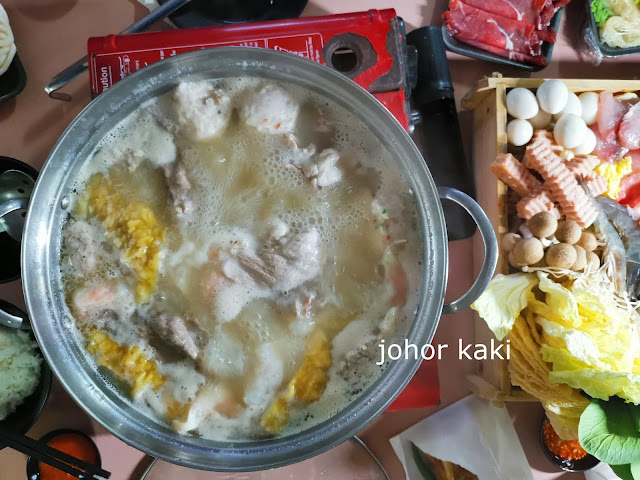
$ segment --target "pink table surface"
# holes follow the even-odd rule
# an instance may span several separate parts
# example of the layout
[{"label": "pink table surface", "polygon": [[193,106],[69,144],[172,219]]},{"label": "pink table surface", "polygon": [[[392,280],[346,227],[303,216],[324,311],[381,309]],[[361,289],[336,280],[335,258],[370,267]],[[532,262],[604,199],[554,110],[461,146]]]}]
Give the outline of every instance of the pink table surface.
[{"label": "pink table surface", "polygon": [[[19,53],[28,75],[27,88],[14,101],[0,105],[0,155],[15,157],[40,169],[56,140],[71,121],[90,100],[86,76],[77,79],[64,89],[73,96],[73,102],[61,102],[48,99],[42,89],[50,77],[85,53],[85,45],[87,37],[117,32],[145,14],[146,10],[133,0],[2,0],[11,20]],[[468,394],[463,379],[466,374],[476,371],[478,364],[473,361],[458,360],[451,348],[439,364],[443,400],[438,407],[384,414],[360,435],[381,459],[394,480],[404,478],[404,472],[389,443],[390,438],[422,419]],[[100,449],[105,467],[112,472],[114,480],[138,478],[133,474],[144,460],[144,455],[111,435],[79,409],[58,383],[54,383],[50,399],[43,415],[29,433],[37,437],[55,428],[77,428],[93,435]],[[574,0],[566,11],[551,66],[531,76],[564,78],[637,78],[640,74],[640,55],[616,60],[605,60],[598,68],[581,58],[573,48],[580,44],[579,33],[583,16],[582,0]],[[439,24],[439,16],[446,8],[446,0],[424,1],[353,0],[346,2],[338,0],[313,0],[306,8],[304,15],[321,15],[393,7],[404,19],[408,30],[424,25]],[[536,480],[585,478],[580,474],[564,474],[556,470],[544,459],[538,445],[537,430],[542,413],[540,407],[533,404],[513,404],[509,409]],[[497,70],[508,76],[530,76],[525,72],[450,54],[450,66],[458,101],[477,80]],[[452,242],[449,246],[450,261],[447,299],[451,300],[465,291],[472,284],[473,240]],[[473,340],[473,316],[467,311],[442,319],[434,342],[455,345],[461,337],[466,343]],[[25,477],[25,456],[5,448],[0,453],[0,479],[20,479]],[[20,281],[0,286],[0,298],[24,306]],[[461,111],[460,117],[467,150],[471,139],[470,114]],[[346,479],[350,465],[344,465]]]}]

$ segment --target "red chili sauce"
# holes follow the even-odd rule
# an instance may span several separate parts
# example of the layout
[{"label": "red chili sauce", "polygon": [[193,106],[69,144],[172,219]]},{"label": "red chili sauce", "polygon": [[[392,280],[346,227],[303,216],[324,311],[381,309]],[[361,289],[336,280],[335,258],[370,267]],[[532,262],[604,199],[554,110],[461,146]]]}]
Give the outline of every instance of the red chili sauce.
[{"label": "red chili sauce", "polygon": [[563,459],[572,460],[579,460],[585,457],[587,453],[581,446],[578,440],[574,440],[564,441],[559,437],[548,420],[546,420],[544,427],[544,436],[546,445],[553,454]]},{"label": "red chili sauce", "polygon": [[[72,433],[65,433],[56,436],[47,442],[49,446],[91,464],[98,464],[98,455],[95,446],[86,438],[80,435]],[[39,467],[40,473],[40,480],[62,480],[73,479],[74,477],[47,464],[40,463]]]}]

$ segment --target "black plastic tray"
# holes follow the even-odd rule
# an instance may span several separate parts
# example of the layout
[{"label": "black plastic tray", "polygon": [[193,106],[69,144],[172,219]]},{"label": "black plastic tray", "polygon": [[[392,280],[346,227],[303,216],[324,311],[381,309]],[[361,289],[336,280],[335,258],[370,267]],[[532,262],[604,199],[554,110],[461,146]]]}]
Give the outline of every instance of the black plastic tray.
[{"label": "black plastic tray", "polygon": [[[442,25],[443,40],[448,50],[469,57],[482,60],[516,67],[527,71],[534,72],[542,70],[550,63],[554,45],[553,43],[543,42],[541,49],[542,56],[546,59],[547,65],[543,66],[530,64],[509,59],[486,51],[476,47],[474,47],[459,40],[450,35],[446,28],[446,25]],[[550,25],[557,34],[561,20],[563,8],[560,8],[554,15],[551,20]]]},{"label": "black plastic tray", "polygon": [[589,21],[589,24],[587,28],[587,32],[591,37],[593,43],[604,57],[615,57],[640,53],[640,47],[623,48],[611,47],[602,42],[600,38],[600,28],[596,23],[593,13],[591,11],[591,1],[585,2]]},{"label": "black plastic tray", "polygon": [[0,102],[4,102],[13,98],[21,92],[22,92],[25,87],[27,79],[25,71],[17,53],[16,53],[9,67],[5,73],[0,76]]}]

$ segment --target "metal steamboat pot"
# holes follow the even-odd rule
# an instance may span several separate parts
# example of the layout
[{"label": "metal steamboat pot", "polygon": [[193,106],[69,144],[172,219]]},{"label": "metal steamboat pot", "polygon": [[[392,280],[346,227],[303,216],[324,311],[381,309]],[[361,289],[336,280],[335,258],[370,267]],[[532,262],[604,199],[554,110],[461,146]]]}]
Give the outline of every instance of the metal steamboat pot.
[{"label": "metal steamboat pot", "polygon": [[[366,91],[342,75],[317,63],[296,56],[264,49],[232,47],[202,50],[179,55],[151,65],[124,79],[89,104],[66,130],[52,151],[40,175],[31,198],[22,245],[22,265],[24,292],[33,327],[44,356],[67,391],[85,411],[112,433],[133,447],[165,460],[193,468],[226,471],[244,471],[271,468],[300,461],[330,449],[357,433],[385,410],[406,385],[419,366],[420,359],[394,361],[367,391],[327,421],[296,434],[264,440],[241,442],[221,442],[180,434],[142,413],[103,379],[87,360],[87,353],[66,328],[65,302],[60,275],[61,230],[67,214],[68,198],[74,181],[100,139],[119,122],[147,100],[165,93],[181,81],[228,77],[253,76],[294,83],[336,102],[354,114],[373,131],[397,162],[416,201],[423,244],[423,268],[419,302],[413,323],[406,337],[410,343],[421,345],[432,341],[441,313],[452,313],[468,307],[485,288],[494,271],[498,253],[496,237],[484,212],[470,197],[453,189],[437,189],[420,153],[407,133],[389,112]],[[476,221],[485,243],[485,257],[482,271],[471,289],[454,303],[443,305],[448,266],[447,240],[443,214],[439,198],[448,198],[464,206]]]}]

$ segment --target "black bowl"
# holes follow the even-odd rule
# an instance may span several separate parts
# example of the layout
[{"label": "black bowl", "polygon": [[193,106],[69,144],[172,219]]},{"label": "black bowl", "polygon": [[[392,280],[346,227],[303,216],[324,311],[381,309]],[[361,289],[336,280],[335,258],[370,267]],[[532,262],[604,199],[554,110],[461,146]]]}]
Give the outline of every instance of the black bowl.
[{"label": "black bowl", "polygon": [[[94,441],[86,434],[82,432],[70,429],[58,429],[47,433],[40,438],[39,442],[46,444],[55,437],[65,434],[70,434],[80,436],[86,439],[93,447],[96,454],[96,463],[94,464],[101,468],[102,464],[100,453]],[[40,478],[40,461],[33,457],[29,456],[27,462],[26,468],[27,474],[27,479],[32,480],[36,480]]]},{"label": "black bowl", "polygon": [[583,472],[592,469],[601,462],[595,457],[589,454],[578,460],[571,460],[565,459],[556,455],[550,451],[546,444],[544,432],[545,422],[549,421],[545,415],[541,423],[540,434],[541,447],[544,453],[547,458],[553,465],[562,470],[570,472]]},{"label": "black bowl", "polygon": [[9,67],[4,74],[0,75],[0,102],[4,102],[12,99],[24,90],[27,80],[26,73],[17,52],[9,66]]},{"label": "black bowl", "polygon": [[[50,392],[52,380],[52,372],[43,357],[41,364],[40,380],[35,391],[20,404],[13,413],[9,414],[6,418],[0,421],[0,427],[14,433],[25,434],[35,423],[40,416],[44,408]],[[34,341],[33,333],[28,331]],[[6,446],[0,444],[0,450]],[[0,328],[8,328],[1,325]]]}]

